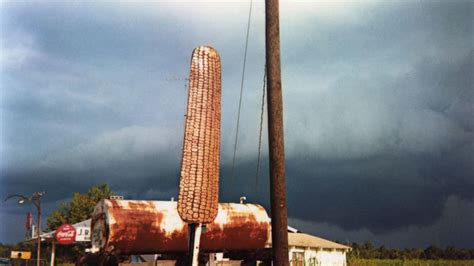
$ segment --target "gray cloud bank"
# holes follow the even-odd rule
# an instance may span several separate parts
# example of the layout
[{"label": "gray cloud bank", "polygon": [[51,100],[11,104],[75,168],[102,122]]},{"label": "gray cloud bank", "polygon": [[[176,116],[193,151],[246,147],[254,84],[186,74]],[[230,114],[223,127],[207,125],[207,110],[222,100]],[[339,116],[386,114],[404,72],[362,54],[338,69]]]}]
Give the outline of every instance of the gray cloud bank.
[{"label": "gray cloud bank", "polygon": [[[348,3],[343,9],[340,3],[290,3],[282,2],[282,63],[285,109],[285,137],[287,161],[287,183],[290,221],[303,230],[343,241],[361,241],[369,239],[381,244],[404,247],[434,244],[474,247],[472,231],[469,225],[474,223],[474,150],[473,29],[472,2],[376,3],[366,2]],[[230,178],[231,161],[247,8],[246,3],[236,3],[231,6],[203,4],[199,10],[177,3],[145,4],[74,4],[33,6],[29,4],[8,3],[2,12],[1,103],[1,175],[0,197],[10,192],[31,193],[39,189],[47,190],[46,214],[75,191],[84,191],[93,184],[108,182],[114,190],[130,198],[161,199],[176,197],[183,131],[183,118],[186,93],[184,86],[191,51],[196,45],[211,44],[220,51],[223,62],[223,104],[221,197],[222,201],[236,201],[241,194],[268,207],[268,168],[265,136],[262,175],[255,181],[258,124],[263,70],[263,4],[255,4],[238,151],[235,181]],[[11,242],[21,240],[24,209],[8,204],[0,206],[0,241]]]}]

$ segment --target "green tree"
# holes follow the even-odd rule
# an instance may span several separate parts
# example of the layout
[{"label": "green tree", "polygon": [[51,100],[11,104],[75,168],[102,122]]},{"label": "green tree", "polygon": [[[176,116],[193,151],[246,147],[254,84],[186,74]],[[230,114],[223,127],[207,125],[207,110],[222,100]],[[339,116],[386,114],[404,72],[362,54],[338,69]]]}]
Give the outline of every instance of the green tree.
[{"label": "green tree", "polygon": [[457,251],[455,247],[451,246],[447,246],[444,251],[444,258],[447,259],[457,259]]},{"label": "green tree", "polygon": [[369,241],[365,241],[360,247],[359,254],[361,258],[367,258],[365,259],[375,258],[374,255],[374,248],[373,244]]},{"label": "green tree", "polygon": [[12,246],[11,245],[7,245],[3,244],[0,241],[0,257],[6,257],[4,258],[10,257],[10,251],[12,250]]},{"label": "green tree", "polygon": [[61,225],[65,223],[74,224],[90,218],[94,209],[96,205],[100,200],[108,198],[115,194],[111,190],[107,184],[101,184],[90,188],[87,193],[82,194],[78,192],[74,193],[73,197],[70,202],[65,202],[61,203],[57,210],[54,211],[47,219],[47,225],[50,230],[54,230]]},{"label": "green tree", "polygon": [[443,256],[443,249],[442,251],[439,247],[432,245],[428,247],[424,250],[424,255],[426,259],[437,260],[437,259],[441,259]]}]

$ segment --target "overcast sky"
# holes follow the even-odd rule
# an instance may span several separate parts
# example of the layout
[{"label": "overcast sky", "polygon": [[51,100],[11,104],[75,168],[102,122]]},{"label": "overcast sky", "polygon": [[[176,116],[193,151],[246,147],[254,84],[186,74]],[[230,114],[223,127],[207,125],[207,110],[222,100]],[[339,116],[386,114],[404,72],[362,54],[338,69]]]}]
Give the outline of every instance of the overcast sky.
[{"label": "overcast sky", "polygon": [[[339,241],[370,241],[392,247],[425,247],[431,244],[474,248],[474,89],[473,82],[474,2],[389,1],[327,2],[282,1],[281,6],[281,44],[288,201],[290,225],[308,233]],[[264,128],[262,172],[257,180],[255,175],[264,65],[264,6],[262,1],[254,1],[236,163],[236,178],[231,180],[231,166],[249,5],[248,1],[221,3],[212,2],[100,3],[19,3],[1,1],[0,104],[1,137],[0,148],[0,199],[11,193],[29,194],[44,190],[45,218],[56,206],[77,191],[84,192],[92,185],[106,182],[117,192],[129,199],[167,200],[177,196],[186,98],[186,82],[192,50],[199,45],[210,45],[219,51],[222,61],[222,118],[220,202],[237,201],[242,194],[251,202],[263,204],[269,212],[267,132]],[[0,242],[13,243],[23,239],[26,212],[35,209],[31,206],[19,206],[13,201],[0,204]]]}]

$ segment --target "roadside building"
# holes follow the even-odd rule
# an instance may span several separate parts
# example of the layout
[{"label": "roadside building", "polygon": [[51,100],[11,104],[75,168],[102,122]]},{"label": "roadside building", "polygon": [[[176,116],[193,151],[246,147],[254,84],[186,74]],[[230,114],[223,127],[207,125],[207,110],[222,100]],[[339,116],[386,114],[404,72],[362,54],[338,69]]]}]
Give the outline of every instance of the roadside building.
[{"label": "roadside building", "polygon": [[290,265],[295,266],[336,266],[347,266],[347,261],[346,254],[351,248],[347,246],[340,244],[318,237],[309,234],[289,232],[288,234],[289,250]]}]

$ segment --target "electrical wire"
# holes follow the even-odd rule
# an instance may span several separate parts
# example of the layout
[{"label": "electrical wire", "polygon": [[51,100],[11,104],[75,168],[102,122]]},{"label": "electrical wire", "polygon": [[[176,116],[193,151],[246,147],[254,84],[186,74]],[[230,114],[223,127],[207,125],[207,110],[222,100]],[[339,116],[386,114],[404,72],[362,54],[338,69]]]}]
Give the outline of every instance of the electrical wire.
[{"label": "electrical wire", "polygon": [[244,55],[243,66],[241,82],[240,94],[238,110],[235,139],[234,145],[233,156],[231,172],[231,186],[232,186],[234,182],[235,164],[237,145],[238,141],[238,136],[240,120],[241,107],[242,103],[242,99],[244,83],[246,64],[248,45],[249,36],[251,20],[252,8],[253,0],[250,0],[250,4],[247,29],[246,36],[245,48]]},{"label": "electrical wire", "polygon": [[255,185],[255,195],[258,195],[259,176],[261,153],[262,136],[263,126],[264,110],[265,102],[266,84],[267,68],[265,64],[264,73],[263,83],[262,96],[261,106],[260,123],[259,134],[258,149],[257,164],[256,168]]}]

